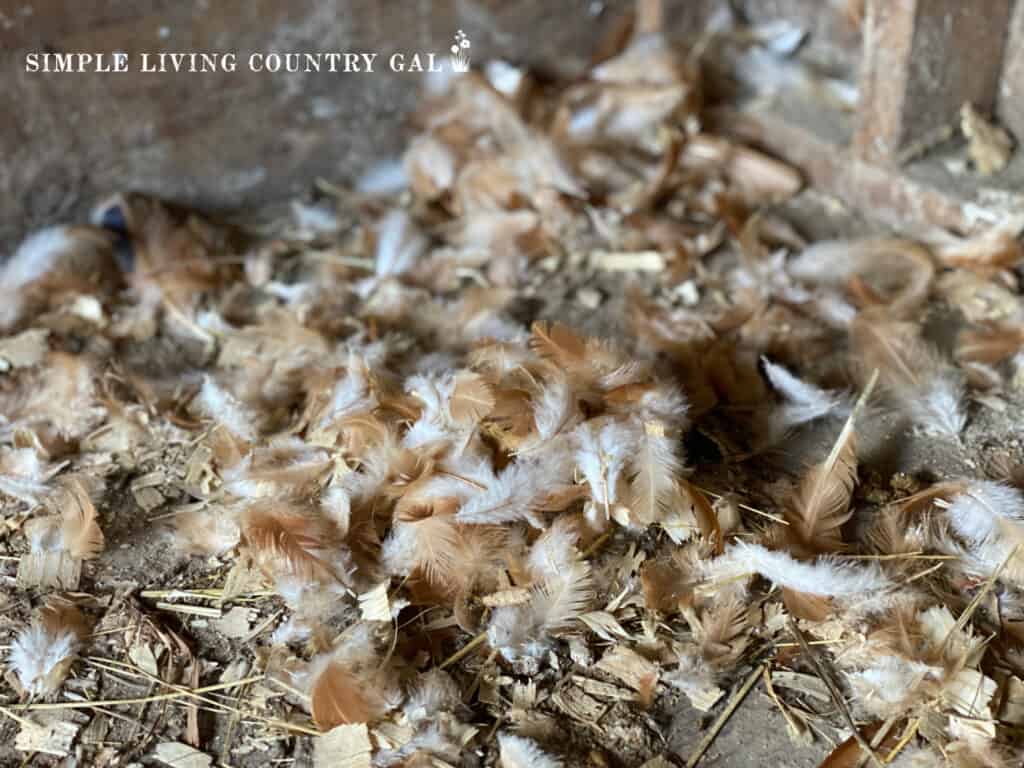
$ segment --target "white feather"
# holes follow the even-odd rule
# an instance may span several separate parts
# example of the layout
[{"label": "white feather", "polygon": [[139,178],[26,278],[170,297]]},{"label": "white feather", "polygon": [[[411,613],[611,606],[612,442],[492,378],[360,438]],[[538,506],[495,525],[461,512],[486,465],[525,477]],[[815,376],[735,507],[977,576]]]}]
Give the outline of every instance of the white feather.
[{"label": "white feather", "polygon": [[568,570],[579,557],[576,547],[579,535],[569,517],[559,517],[552,525],[532,546],[528,557],[527,566],[532,578],[538,581],[544,581]]},{"label": "white feather", "polygon": [[1024,560],[1024,496],[1015,488],[993,481],[975,481],[952,502],[947,511],[947,516],[954,531],[967,542],[968,548],[963,554],[966,560],[983,573],[990,574],[1000,567],[1018,545],[1017,558]]},{"label": "white feather", "polygon": [[257,434],[255,415],[233,395],[218,384],[211,377],[205,376],[201,390],[193,402],[197,410],[203,415],[221,424],[237,436],[247,440],[253,440]]},{"label": "white feather", "polygon": [[439,713],[456,711],[462,707],[461,692],[458,686],[446,672],[434,668],[419,677],[404,706],[403,711],[410,722],[415,723],[436,718]]},{"label": "white feather", "polygon": [[335,384],[331,394],[331,398],[321,425],[327,424],[354,414],[371,410],[377,406],[377,400],[370,387],[368,376],[368,369],[364,361],[354,354],[350,354],[345,374]]},{"label": "white feather", "polygon": [[817,595],[844,598],[862,597],[866,593],[890,587],[891,583],[876,563],[863,564],[846,563],[831,557],[822,557],[812,562],[797,561],[785,552],[769,550],[760,545],[738,542],[727,549],[724,554],[707,564],[706,568],[709,576],[714,580],[728,580],[741,578],[745,574],[759,574],[779,586]]},{"label": "white feather", "polygon": [[529,602],[521,605],[499,607],[492,613],[487,632],[488,640],[492,647],[499,650],[506,659],[513,660],[523,657],[540,658],[550,647],[549,634],[567,630],[590,606],[594,598],[594,586],[589,564],[578,560],[568,568],[534,587]]},{"label": "white feather", "polygon": [[575,404],[572,387],[564,374],[558,373],[549,379],[532,402],[534,419],[537,430],[537,440],[529,440],[522,450],[528,450],[535,445],[549,440],[566,426],[574,416]]},{"label": "white feather", "polygon": [[529,739],[506,732],[499,734],[501,768],[562,768],[562,762],[545,753],[535,742]]},{"label": "white feather", "polygon": [[777,434],[795,426],[809,422],[827,415],[838,409],[842,400],[831,392],[826,391],[795,376],[783,366],[773,363],[766,358],[761,358],[765,372],[774,390],[785,400],[785,404],[773,412],[772,421],[772,431]]},{"label": "white feather", "polygon": [[959,372],[947,366],[941,373],[930,379],[925,390],[920,398],[906,399],[904,403],[911,420],[929,432],[954,437],[958,436],[965,426],[967,417],[962,408],[964,393],[964,382]]},{"label": "white feather", "polygon": [[636,451],[639,432],[635,424],[613,421],[607,421],[602,424],[591,421],[581,425],[572,433],[577,446],[576,455],[577,464],[590,486],[593,500],[597,504],[611,505],[618,501],[618,485],[630,456]]},{"label": "white feather", "polygon": [[52,269],[61,256],[73,248],[76,243],[67,227],[50,227],[34,233],[25,239],[0,269],[0,328],[11,327],[19,318],[23,307],[22,289],[42,277]]},{"label": "white feather", "polygon": [[684,394],[678,388],[675,384],[659,382],[655,388],[643,394],[638,404],[639,408],[644,419],[661,421],[677,429],[682,429],[686,426],[689,406]]},{"label": "white feather", "polygon": [[426,239],[406,212],[400,209],[394,209],[384,216],[377,228],[376,266],[375,272],[378,277],[398,275],[408,271],[415,263],[426,249],[427,243]]},{"label": "white feather", "polygon": [[59,665],[77,654],[80,642],[77,634],[70,627],[62,627],[51,633],[40,621],[34,621],[20,632],[11,647],[9,662],[16,673],[23,687],[33,695],[42,695],[52,692],[47,679]]},{"label": "white feather", "polygon": [[543,494],[567,483],[571,469],[561,452],[547,452],[520,458],[506,467],[486,489],[470,497],[462,507],[455,518],[461,523],[500,523],[524,520],[539,528],[543,525],[534,507]]}]

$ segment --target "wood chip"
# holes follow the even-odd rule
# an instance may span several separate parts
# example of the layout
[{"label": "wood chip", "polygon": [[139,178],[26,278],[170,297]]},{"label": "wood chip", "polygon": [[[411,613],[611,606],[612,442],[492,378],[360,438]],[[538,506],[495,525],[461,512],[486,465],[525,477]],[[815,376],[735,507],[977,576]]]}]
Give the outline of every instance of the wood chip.
[{"label": "wood chip", "polygon": [[212,758],[188,745],[178,742],[166,742],[158,744],[152,756],[161,762],[174,768],[209,768],[212,764]]},{"label": "wood chip", "polygon": [[999,714],[999,721],[1018,727],[1024,727],[1024,683],[1019,678],[1011,676],[1006,682],[1003,698],[1003,702]]},{"label": "wood chip", "polygon": [[387,749],[391,750],[400,748],[410,741],[414,737],[414,732],[411,727],[386,721],[379,724],[372,732],[373,740],[378,749]]},{"label": "wood chip", "polygon": [[621,625],[615,617],[606,611],[592,611],[580,616],[580,620],[590,629],[604,639],[611,642],[632,638],[629,634]]},{"label": "wood chip", "polygon": [[630,701],[635,698],[634,694],[629,690],[613,684],[597,680],[580,675],[573,675],[572,681],[588,694],[602,698],[625,701]]},{"label": "wood chip", "polygon": [[155,677],[159,677],[158,664],[158,660],[156,655],[149,644],[139,643],[129,648],[128,653],[129,658],[134,664],[145,672]]},{"label": "wood chip", "polygon": [[44,724],[38,724],[26,720],[21,723],[21,728],[15,738],[15,749],[26,752],[40,752],[61,757],[69,756],[71,746],[81,726],[67,720],[57,720]]},{"label": "wood chip", "polygon": [[214,628],[226,637],[233,638],[239,638],[246,637],[251,630],[253,621],[257,614],[253,609],[240,606],[235,606],[226,613],[220,619],[216,619],[213,623]]},{"label": "wood chip", "polygon": [[48,329],[29,329],[17,335],[0,339],[0,373],[13,369],[32,366],[41,362],[49,349],[47,341],[50,333]]},{"label": "wood chip", "polygon": [[614,251],[596,250],[591,253],[591,264],[597,268],[609,271],[634,271],[659,272],[664,270],[666,266],[666,261],[664,256],[661,252],[652,250],[627,252],[623,251]]},{"label": "wood chip", "polygon": [[78,589],[81,573],[81,561],[72,557],[65,551],[30,553],[22,556],[19,562],[16,580],[17,585],[21,590],[38,587],[52,588],[73,591]]},{"label": "wood chip", "polygon": [[515,587],[509,589],[501,590],[482,597],[480,602],[486,607],[496,607],[520,605],[529,602],[532,594],[530,588],[520,587]]},{"label": "wood chip", "polygon": [[579,304],[588,309],[595,309],[599,307],[603,300],[603,295],[596,289],[587,287],[578,290],[576,294],[576,299]]},{"label": "wood chip", "polygon": [[615,647],[604,656],[598,664],[597,668],[619,679],[635,691],[646,690],[656,684],[661,672],[657,665],[628,648],[620,645]]},{"label": "wood chip", "polygon": [[832,700],[827,687],[819,678],[811,675],[784,671],[774,671],[772,675],[772,683],[777,687],[787,688],[812,697],[821,701],[827,702]]},{"label": "wood chip", "polygon": [[165,499],[161,492],[154,487],[146,486],[137,488],[133,487],[132,492],[134,498],[139,507],[148,512],[152,511],[163,504]]},{"label": "wood chip", "polygon": [[314,768],[370,768],[372,747],[366,723],[339,725],[317,738],[314,748]]},{"label": "wood chip", "polygon": [[557,709],[576,721],[589,725],[594,725],[605,713],[609,707],[575,687],[567,687],[552,694],[550,701]]},{"label": "wood chip", "polygon": [[172,612],[218,619],[222,618],[222,613],[220,609],[212,607],[164,602],[156,602],[156,608],[162,610]]}]

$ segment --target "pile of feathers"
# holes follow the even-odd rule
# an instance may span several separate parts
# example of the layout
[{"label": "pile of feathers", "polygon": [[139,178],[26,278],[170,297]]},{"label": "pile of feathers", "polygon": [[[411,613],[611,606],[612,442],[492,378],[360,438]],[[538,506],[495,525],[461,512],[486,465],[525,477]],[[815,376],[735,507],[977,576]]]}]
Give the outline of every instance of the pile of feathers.
[{"label": "pile of feathers", "polygon": [[[926,242],[892,237],[807,243],[771,206],[800,190],[799,174],[754,149],[702,131],[699,63],[662,37],[658,3],[641,2],[626,36],[581,78],[568,84],[543,81],[504,61],[431,78],[402,158],[375,166],[353,190],[297,207],[286,227],[260,237],[147,197],[123,194],[98,205],[91,225],[54,227],[29,236],[0,268],[0,482],[7,553],[81,570],[86,581],[117,539],[108,492],[139,474],[132,456],[155,454],[167,479],[149,536],[173,542],[179,561],[220,573],[224,600],[272,589],[282,610],[271,631],[248,643],[261,669],[290,692],[262,705],[344,744],[365,744],[350,766],[480,765],[493,753],[505,768],[573,765],[548,700],[561,674],[588,665],[625,688],[638,712],[685,696],[696,710],[717,713],[750,668],[825,670],[861,733],[841,746],[857,765],[865,738],[879,759],[900,767],[1017,765],[1024,724],[1024,501],[1013,466],[991,478],[943,477],[868,505],[857,493],[865,430],[884,421],[891,442],[915,433],[957,452],[967,451],[965,430],[977,409],[1011,403],[1024,348],[1024,320],[1017,283],[1019,221],[1002,222],[978,237],[937,236]],[[7,700],[58,698],[96,619],[56,577],[21,591],[38,609],[10,642]],[[660,265],[621,288],[620,334],[603,339],[531,313],[529,300],[553,273],[582,283],[596,274],[592,261],[648,264],[652,252]],[[923,314],[935,301],[963,307],[952,342],[943,349],[924,333]],[[783,710],[795,738],[811,736],[796,700]],[[726,481],[772,473],[769,493]],[[796,453],[792,474],[771,458]],[[326,745],[316,759],[335,765]]]}]

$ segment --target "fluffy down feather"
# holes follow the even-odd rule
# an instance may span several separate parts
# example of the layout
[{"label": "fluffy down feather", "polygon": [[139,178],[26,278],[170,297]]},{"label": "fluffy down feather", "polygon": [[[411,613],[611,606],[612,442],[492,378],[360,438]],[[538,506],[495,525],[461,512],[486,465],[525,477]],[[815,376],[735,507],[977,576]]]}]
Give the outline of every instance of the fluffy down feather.
[{"label": "fluffy down feather", "polygon": [[522,657],[540,657],[550,646],[549,634],[569,629],[575,620],[588,609],[594,598],[594,587],[589,564],[578,562],[560,574],[539,584],[532,589],[529,602],[522,605],[498,607],[492,614],[487,633],[489,643],[510,661]]},{"label": "fluffy down feather", "polygon": [[949,505],[947,516],[954,531],[965,540],[968,546],[961,553],[968,566],[985,575],[991,575],[1006,561],[1002,574],[1005,579],[1024,585],[1024,497],[1018,489],[992,481],[975,481]]},{"label": "fluffy down feather", "polygon": [[842,404],[842,399],[835,393],[824,390],[797,377],[784,367],[770,361],[766,358],[762,358],[763,369],[773,388],[783,399],[782,405],[772,410],[769,420],[769,440],[772,445],[782,438],[788,430],[831,414],[838,410]]},{"label": "fluffy down feather", "polygon": [[623,478],[623,472],[631,456],[635,453],[640,430],[634,424],[617,421],[606,421],[602,423],[586,422],[572,432],[576,445],[576,459],[578,467],[588,482],[594,502],[604,506],[606,511],[620,500],[620,482]]},{"label": "fluffy down feather", "polygon": [[247,440],[253,440],[257,435],[257,420],[255,415],[233,395],[218,384],[207,375],[198,394],[193,402],[193,406],[200,414],[221,424],[238,437]]},{"label": "fluffy down feather", "polygon": [[547,754],[532,740],[509,733],[500,733],[499,737],[501,768],[561,768],[563,763]]},{"label": "fluffy down feather", "polygon": [[850,336],[855,360],[864,372],[878,369],[880,385],[914,424],[928,432],[957,438],[967,420],[962,407],[964,392],[963,376],[920,337],[917,325],[870,317],[865,311],[850,325]]},{"label": "fluffy down feather", "polygon": [[822,557],[812,562],[799,562],[785,552],[769,550],[760,545],[739,542],[726,549],[724,554],[706,565],[706,573],[713,581],[740,578],[745,574],[759,574],[779,586],[815,595],[843,598],[852,598],[889,587],[891,583],[876,563],[864,565],[846,563],[828,556]]},{"label": "fluffy down feather", "polygon": [[62,684],[79,649],[86,632],[83,617],[75,606],[60,604],[53,604],[42,608],[32,622],[19,633],[11,647],[9,662],[24,688],[33,695],[48,695],[56,691]]}]

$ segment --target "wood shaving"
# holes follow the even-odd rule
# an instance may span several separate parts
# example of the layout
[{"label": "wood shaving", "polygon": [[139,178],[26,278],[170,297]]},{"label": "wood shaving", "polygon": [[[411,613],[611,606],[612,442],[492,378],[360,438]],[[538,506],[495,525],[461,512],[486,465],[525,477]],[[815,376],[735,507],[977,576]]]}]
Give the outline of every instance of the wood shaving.
[{"label": "wood shaving", "polygon": [[67,720],[52,720],[44,724],[38,724],[28,721],[23,721],[15,739],[15,748],[21,751],[31,753],[39,752],[60,757],[65,757],[69,755],[74,740],[80,730],[80,726]]},{"label": "wood shaving", "polygon": [[339,725],[317,738],[314,749],[314,768],[370,768],[372,746],[366,724]]},{"label": "wood shaving", "polygon": [[153,753],[154,759],[174,768],[209,768],[213,762],[211,757],[185,744],[178,742],[164,742],[157,745]]}]

